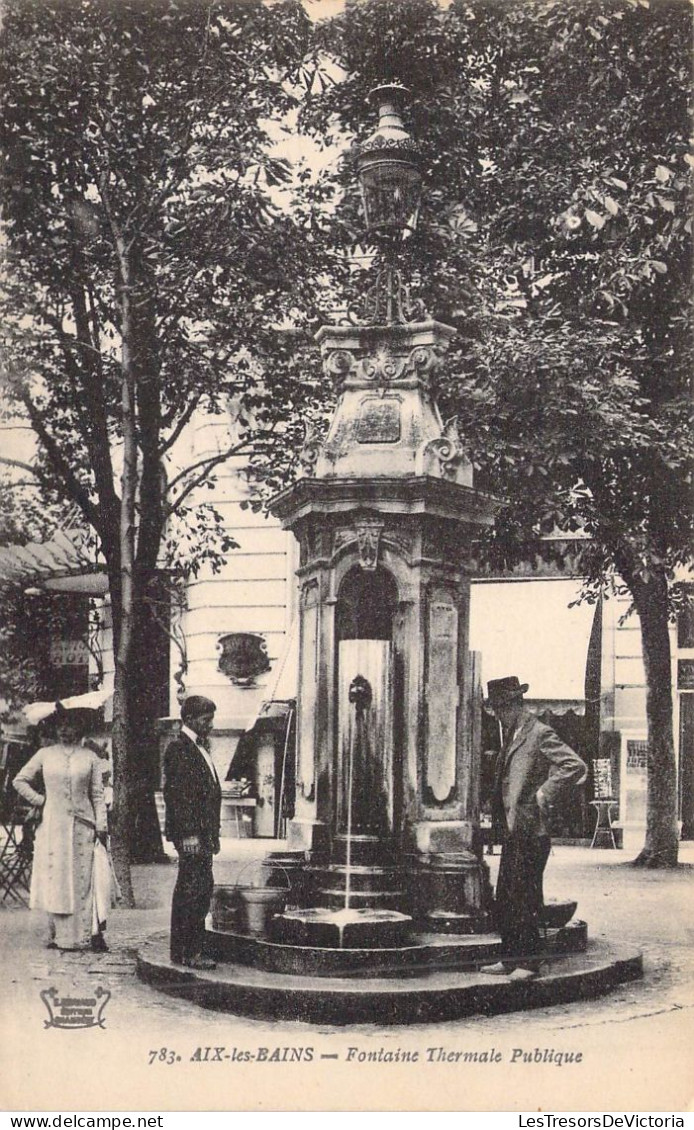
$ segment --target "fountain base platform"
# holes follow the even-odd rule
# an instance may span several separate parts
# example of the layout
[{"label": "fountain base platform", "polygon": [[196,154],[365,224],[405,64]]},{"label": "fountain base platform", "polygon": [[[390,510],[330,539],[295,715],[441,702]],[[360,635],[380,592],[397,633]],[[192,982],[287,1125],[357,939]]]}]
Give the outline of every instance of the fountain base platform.
[{"label": "fountain base platform", "polygon": [[[381,933],[370,944],[362,933],[364,944],[352,947],[346,945],[327,947],[321,938],[313,945],[287,941],[281,934],[268,939],[261,939],[242,932],[212,930],[206,933],[206,953],[221,963],[236,964],[275,973],[315,977],[348,976],[416,976],[443,969],[473,970],[480,964],[498,960],[500,949],[499,937],[495,934],[468,936],[412,932],[402,944],[387,946]],[[587,928],[584,921],[575,920],[565,928],[548,932],[548,947],[551,955],[584,952],[587,945]],[[280,925],[282,916],[277,916],[272,926]]]},{"label": "fountain base platform", "polygon": [[220,962],[216,971],[194,971],[169,963],[169,936],[163,933],[148,940],[138,953],[137,970],[140,979],[161,991],[204,1007],[250,1017],[336,1024],[376,1023],[382,1025],[444,1021],[477,1014],[487,1015],[546,1006],[603,995],[621,983],[642,977],[642,955],[598,941],[587,944],[585,923],[575,921],[555,933],[540,978],[523,983],[479,973],[478,965],[499,959],[500,945],[498,936],[415,935],[407,945],[393,949],[332,949],[284,945],[238,934],[207,932],[206,952]]}]

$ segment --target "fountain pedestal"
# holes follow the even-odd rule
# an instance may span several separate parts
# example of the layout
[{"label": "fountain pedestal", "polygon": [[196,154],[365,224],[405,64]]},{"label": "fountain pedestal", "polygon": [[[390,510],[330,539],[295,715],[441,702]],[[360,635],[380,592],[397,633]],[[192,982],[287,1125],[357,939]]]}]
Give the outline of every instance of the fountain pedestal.
[{"label": "fountain pedestal", "polygon": [[477,855],[470,851],[423,854],[413,860],[412,915],[424,930],[451,934],[485,933],[491,929],[491,892],[486,873],[480,869]]},{"label": "fountain pedestal", "polygon": [[[355,678],[364,677],[374,695],[365,717],[369,748],[360,761],[358,785],[353,791],[353,832],[374,832],[383,843],[383,855],[407,867],[401,895],[372,901],[365,892],[354,903],[403,911],[424,918],[444,914],[464,931],[488,928],[488,878],[478,839],[480,674],[468,649],[469,595],[468,569],[473,536],[493,519],[497,502],[472,487],[472,471],[453,421],[443,425],[435,400],[435,373],[454,330],[433,321],[385,326],[325,327],[318,334],[326,372],[337,378],[339,403],[325,443],[308,442],[303,457],[310,474],[273,500],[273,511],[300,542],[300,653],[296,815],[288,834],[289,847],[309,852],[312,864],[334,869],[314,884],[314,906],[338,906],[338,895],[326,899],[324,892],[341,889],[335,834],[344,834],[349,689]],[[369,860],[387,869],[388,858]]]}]

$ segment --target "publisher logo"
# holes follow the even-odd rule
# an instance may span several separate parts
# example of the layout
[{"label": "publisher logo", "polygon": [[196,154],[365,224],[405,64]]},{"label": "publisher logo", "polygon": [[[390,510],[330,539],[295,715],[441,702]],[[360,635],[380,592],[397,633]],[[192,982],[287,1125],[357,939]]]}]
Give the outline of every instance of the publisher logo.
[{"label": "publisher logo", "polygon": [[44,1028],[74,1029],[96,1027],[105,1028],[103,1013],[111,995],[110,991],[98,986],[93,994],[81,997],[60,997],[56,988],[52,987],[39,993],[49,1013],[49,1019],[44,1021]]}]

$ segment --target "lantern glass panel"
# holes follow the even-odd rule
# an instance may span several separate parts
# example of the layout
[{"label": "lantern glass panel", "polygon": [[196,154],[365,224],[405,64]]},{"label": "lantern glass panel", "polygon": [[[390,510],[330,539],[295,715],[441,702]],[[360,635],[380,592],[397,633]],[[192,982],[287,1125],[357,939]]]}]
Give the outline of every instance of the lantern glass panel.
[{"label": "lantern glass panel", "polygon": [[412,229],[416,226],[420,200],[421,175],[416,168],[408,164],[391,160],[377,162],[361,170],[360,177],[367,229],[373,232],[397,232]]}]

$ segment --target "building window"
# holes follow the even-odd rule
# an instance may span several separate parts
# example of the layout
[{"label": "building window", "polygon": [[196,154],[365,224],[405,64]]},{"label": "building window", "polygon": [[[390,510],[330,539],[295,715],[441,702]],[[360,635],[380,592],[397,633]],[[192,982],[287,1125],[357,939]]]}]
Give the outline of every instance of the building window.
[{"label": "building window", "polygon": [[690,585],[688,588],[686,602],[678,614],[677,621],[677,642],[678,648],[694,648],[694,591]]}]

